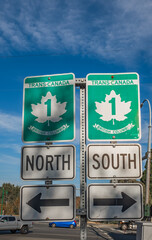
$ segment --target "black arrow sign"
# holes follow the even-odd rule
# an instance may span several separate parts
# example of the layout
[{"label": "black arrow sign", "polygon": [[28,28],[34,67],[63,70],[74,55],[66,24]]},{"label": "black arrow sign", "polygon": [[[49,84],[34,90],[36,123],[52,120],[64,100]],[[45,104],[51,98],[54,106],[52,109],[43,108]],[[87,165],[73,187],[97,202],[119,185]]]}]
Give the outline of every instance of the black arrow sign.
[{"label": "black arrow sign", "polygon": [[28,200],[27,204],[38,212],[41,213],[41,207],[47,207],[51,206],[49,207],[56,206],[69,206],[69,199],[40,199],[42,194],[43,193],[40,193],[37,195],[29,201]]},{"label": "black arrow sign", "polygon": [[93,205],[96,206],[122,206],[122,210],[120,211],[124,212],[125,211],[134,204],[136,203],[136,201],[123,192],[121,192],[122,196],[122,198],[94,198],[93,201]]}]

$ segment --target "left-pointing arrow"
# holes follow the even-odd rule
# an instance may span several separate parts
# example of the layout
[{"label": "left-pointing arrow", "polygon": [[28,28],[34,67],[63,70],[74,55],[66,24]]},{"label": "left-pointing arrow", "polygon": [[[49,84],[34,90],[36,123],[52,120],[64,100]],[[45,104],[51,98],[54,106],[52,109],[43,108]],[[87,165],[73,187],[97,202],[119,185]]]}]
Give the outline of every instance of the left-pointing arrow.
[{"label": "left-pointing arrow", "polygon": [[28,200],[27,204],[38,212],[41,213],[41,207],[62,206],[69,206],[69,199],[41,199],[41,197],[42,193],[40,193],[38,194],[29,201]]},{"label": "left-pointing arrow", "polygon": [[122,196],[122,198],[94,198],[93,201],[93,205],[96,206],[122,206],[122,210],[121,211],[123,212],[127,210],[129,208],[134,204],[136,203],[136,201],[123,192],[121,192]]}]

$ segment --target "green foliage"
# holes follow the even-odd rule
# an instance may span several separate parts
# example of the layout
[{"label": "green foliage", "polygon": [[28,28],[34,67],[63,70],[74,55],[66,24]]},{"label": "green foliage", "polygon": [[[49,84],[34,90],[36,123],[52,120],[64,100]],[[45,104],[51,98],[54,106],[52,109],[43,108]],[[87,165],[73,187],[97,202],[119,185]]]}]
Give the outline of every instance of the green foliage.
[{"label": "green foliage", "polygon": [[[0,209],[3,209],[3,214],[11,214],[17,215],[19,214],[19,210],[20,194],[20,188],[19,186],[15,186],[12,184],[8,183],[4,183],[0,189]],[[4,195],[3,195],[3,191],[4,191]],[[3,197],[3,201],[2,201],[2,197]],[[3,202],[3,205],[2,203]]]}]

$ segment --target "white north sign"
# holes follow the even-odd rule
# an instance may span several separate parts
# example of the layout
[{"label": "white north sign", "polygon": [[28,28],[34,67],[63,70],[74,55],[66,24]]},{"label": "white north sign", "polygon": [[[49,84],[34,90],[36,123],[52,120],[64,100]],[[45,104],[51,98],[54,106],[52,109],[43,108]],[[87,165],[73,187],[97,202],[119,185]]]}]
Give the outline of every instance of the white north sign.
[{"label": "white north sign", "polygon": [[49,186],[43,185],[39,186],[24,186],[21,188],[20,197],[20,216],[22,220],[36,221],[69,220],[69,221],[74,219],[76,214],[75,201],[75,186],[73,185],[51,185]]},{"label": "white north sign", "polygon": [[142,185],[137,183],[131,184],[115,183],[117,184],[90,184],[88,187],[88,209],[87,213],[88,215],[88,219],[95,221],[114,220],[129,220],[131,219],[138,220],[142,219],[143,215],[143,208],[142,191],[143,193]]},{"label": "white north sign", "polygon": [[138,144],[90,144],[87,148],[88,170],[88,178],[93,179],[112,179],[116,178],[123,179],[140,179],[142,176],[142,161],[141,146]]},{"label": "white north sign", "polygon": [[21,178],[24,180],[59,180],[74,179],[75,175],[75,146],[71,145],[44,145],[42,146],[38,145],[36,146],[26,146],[22,147],[21,160]]}]

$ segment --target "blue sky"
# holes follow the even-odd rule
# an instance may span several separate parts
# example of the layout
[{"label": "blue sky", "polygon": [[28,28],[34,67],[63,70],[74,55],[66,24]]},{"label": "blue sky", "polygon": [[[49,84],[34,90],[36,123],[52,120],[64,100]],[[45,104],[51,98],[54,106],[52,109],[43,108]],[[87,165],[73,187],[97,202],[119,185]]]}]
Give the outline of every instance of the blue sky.
[{"label": "blue sky", "polygon": [[[20,179],[20,165],[21,147],[24,145],[21,140],[22,124],[22,115],[23,83],[24,78],[28,76],[35,76],[53,74],[68,73],[73,72],[77,79],[81,77],[85,78],[88,73],[107,73],[138,72],[140,79],[140,98],[141,102],[146,98],[152,100],[152,39],[152,30],[151,26],[152,20],[152,2],[148,0],[145,2],[141,0],[124,1],[120,0],[107,1],[101,0],[29,0],[0,0],[0,96],[0,185],[5,182],[22,185],[27,184],[36,184],[36,182],[25,182]],[[142,135],[141,141],[143,156],[147,150],[148,128],[149,115],[147,102],[145,103],[141,111]],[[76,97],[77,136],[74,143],[78,148],[79,134],[78,114],[79,108],[79,95],[77,92]],[[79,151],[77,157],[77,177],[73,182],[79,189]]]}]

